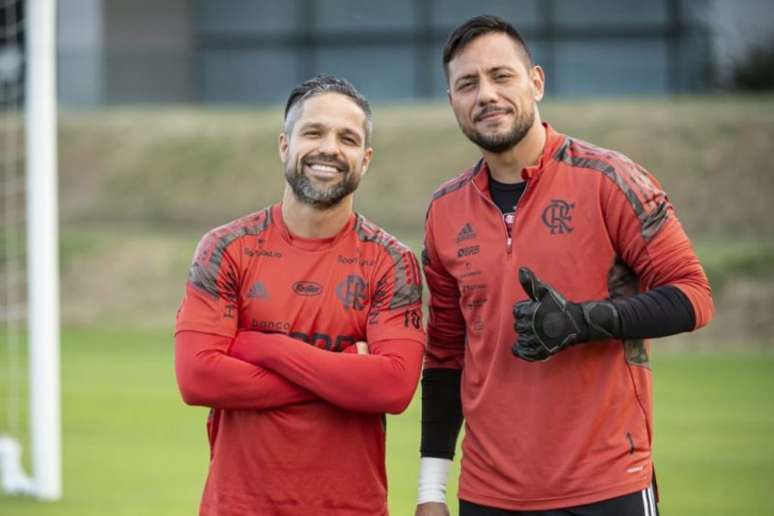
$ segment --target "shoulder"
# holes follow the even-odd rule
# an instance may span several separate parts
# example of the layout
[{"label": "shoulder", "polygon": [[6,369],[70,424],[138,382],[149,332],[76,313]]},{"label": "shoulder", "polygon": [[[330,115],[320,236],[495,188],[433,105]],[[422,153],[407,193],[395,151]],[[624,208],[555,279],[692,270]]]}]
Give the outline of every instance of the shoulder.
[{"label": "shoulder", "polygon": [[411,249],[380,227],[359,214],[354,230],[360,241],[366,244],[376,246],[376,252],[380,254],[377,276],[375,283],[376,295],[379,305],[387,305],[391,310],[415,304],[421,302],[422,279],[417,260]]},{"label": "shoulder", "polygon": [[476,164],[455,177],[441,184],[434,192],[425,214],[425,219],[426,223],[430,222],[432,212],[436,211],[442,206],[454,210],[460,194],[467,191],[468,188],[472,187],[474,179],[476,178],[484,163],[483,157]]},{"label": "shoulder", "polygon": [[200,240],[195,255],[195,260],[220,261],[227,248],[243,237],[262,234],[272,222],[271,208],[267,207],[261,210],[239,218],[210,230]]},{"label": "shoulder", "polygon": [[455,177],[445,182],[438,188],[434,192],[432,198],[432,203],[462,189],[471,184],[471,183],[478,173],[483,163],[483,159],[481,159],[472,167]]},{"label": "shoulder", "polygon": [[[577,171],[589,171],[598,173],[606,179],[600,182],[602,196],[616,206],[628,206],[630,211],[639,220],[642,236],[647,241],[657,234],[670,214],[671,206],[666,195],[657,179],[641,166],[622,153],[599,147],[577,139],[567,138],[565,142],[555,154],[554,158],[570,166],[570,173]],[[615,209],[612,216],[617,216],[622,213]]]},{"label": "shoulder", "polygon": [[565,141],[554,154],[553,158],[562,163],[569,166],[571,171],[585,171],[598,172],[612,184],[625,192],[631,185],[648,185],[652,188],[660,189],[660,184],[647,170],[624,154],[616,151],[595,145],[577,138],[565,137]]},{"label": "shoulder", "polygon": [[357,219],[354,227],[354,231],[360,242],[373,245],[381,252],[385,253],[394,259],[399,257],[401,258],[409,256],[413,257],[413,253],[410,248],[395,237],[376,224],[369,220],[361,214],[357,214]]}]

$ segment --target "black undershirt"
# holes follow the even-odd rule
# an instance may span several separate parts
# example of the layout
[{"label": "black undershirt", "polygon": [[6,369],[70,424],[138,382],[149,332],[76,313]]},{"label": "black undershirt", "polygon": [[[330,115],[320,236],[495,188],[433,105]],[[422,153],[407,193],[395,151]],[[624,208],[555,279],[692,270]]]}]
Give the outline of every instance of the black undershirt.
[{"label": "black undershirt", "polygon": [[504,215],[515,211],[515,207],[524,191],[527,182],[511,183],[503,183],[496,180],[492,177],[490,172],[489,179],[489,186],[491,198]]},{"label": "black undershirt", "polygon": [[[625,299],[617,299],[613,301],[619,313],[621,334],[615,337],[623,339],[657,338],[693,330],[695,326],[695,315],[691,302],[679,288],[669,285],[664,285]],[[422,423],[421,456],[452,459],[458,434],[463,420],[460,395],[461,371],[452,369],[430,368],[424,370],[422,378]],[[490,174],[489,181],[491,198],[504,215],[514,212],[516,205],[526,186],[525,182],[509,184],[494,180]]]}]

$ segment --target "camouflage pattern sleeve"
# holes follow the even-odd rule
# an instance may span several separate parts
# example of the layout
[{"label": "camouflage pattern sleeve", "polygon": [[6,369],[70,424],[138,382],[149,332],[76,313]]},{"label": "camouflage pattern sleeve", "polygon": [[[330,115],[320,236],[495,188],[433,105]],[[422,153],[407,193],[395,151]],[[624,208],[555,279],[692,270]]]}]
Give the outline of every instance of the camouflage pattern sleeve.
[{"label": "camouflage pattern sleeve", "polygon": [[233,338],[237,331],[239,276],[238,264],[229,252],[228,244],[232,242],[225,231],[219,228],[210,232],[203,237],[196,248],[187,281],[185,294],[177,315],[176,331],[191,330],[211,333]]},{"label": "camouflage pattern sleeve", "polygon": [[602,200],[609,233],[621,261],[634,273],[630,276],[638,280],[643,290],[649,290],[659,286],[670,285],[677,287],[687,296],[693,306],[696,329],[706,325],[712,318],[714,309],[709,282],[688,238],[667,196],[656,179],[640,166],[624,157],[611,163],[613,182],[605,182],[607,187]]},{"label": "camouflage pattern sleeve", "polygon": [[377,275],[377,279],[372,292],[372,302],[368,313],[366,334],[369,344],[384,340],[407,339],[424,343],[425,339],[422,317],[421,295],[422,291],[422,281],[417,260],[411,250],[397,243],[387,248],[387,252],[390,256]]}]

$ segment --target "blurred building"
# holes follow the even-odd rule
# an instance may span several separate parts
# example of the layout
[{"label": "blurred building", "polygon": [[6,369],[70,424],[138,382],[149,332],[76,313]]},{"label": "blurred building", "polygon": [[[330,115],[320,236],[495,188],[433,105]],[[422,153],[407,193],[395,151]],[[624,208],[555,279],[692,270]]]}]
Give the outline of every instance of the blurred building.
[{"label": "blurred building", "polygon": [[656,95],[707,90],[714,79],[712,0],[477,0],[391,0],[387,1],[335,0],[59,0],[59,93],[62,106],[80,107],[142,103],[271,103],[283,101],[290,87],[322,71],[348,77],[372,100],[432,99],[445,96],[445,84],[440,61],[444,40],[455,25],[474,15],[484,13],[498,14],[513,22],[525,36],[538,63],[546,69],[549,94],[563,96]]}]

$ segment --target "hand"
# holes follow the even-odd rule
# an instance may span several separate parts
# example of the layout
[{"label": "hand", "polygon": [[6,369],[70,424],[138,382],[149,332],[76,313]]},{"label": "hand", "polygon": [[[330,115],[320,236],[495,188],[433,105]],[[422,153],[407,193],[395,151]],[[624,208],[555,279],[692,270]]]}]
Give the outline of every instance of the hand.
[{"label": "hand", "polygon": [[341,351],[344,353],[356,354],[363,355],[370,355],[369,344],[365,341],[357,341],[357,342],[348,346]]},{"label": "hand", "polygon": [[620,318],[614,304],[609,301],[578,303],[569,302],[555,289],[543,282],[527,267],[520,267],[519,272],[519,280],[524,290],[531,300],[517,303],[513,309],[516,330],[518,338],[512,349],[513,355],[530,362],[544,360],[570,346],[581,342],[608,339],[620,334]]},{"label": "hand", "polygon": [[417,505],[415,513],[415,516],[449,516],[449,511],[447,506],[445,503],[433,502],[430,502]]}]

